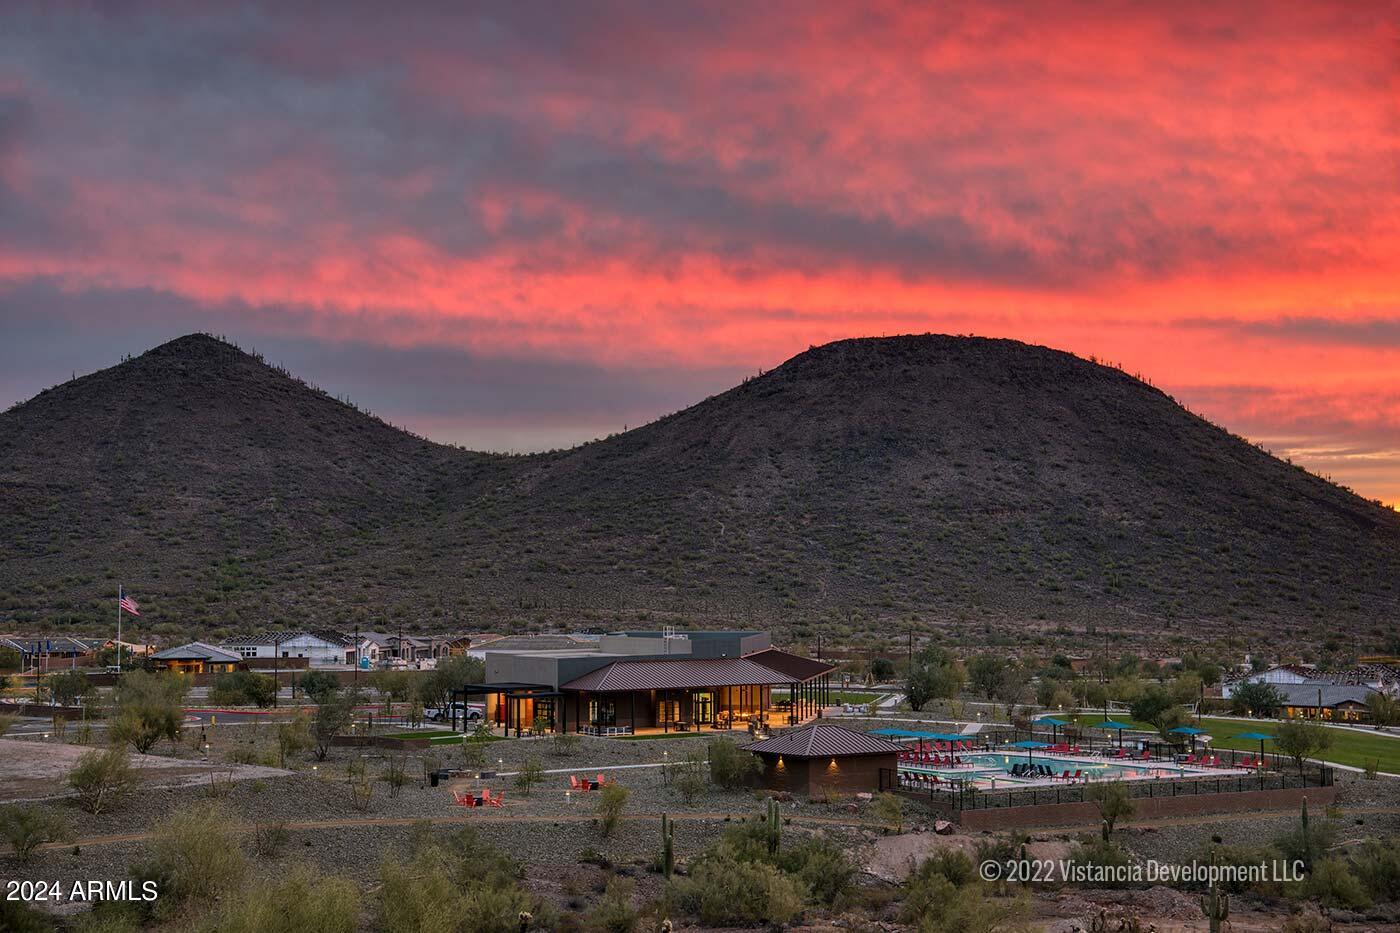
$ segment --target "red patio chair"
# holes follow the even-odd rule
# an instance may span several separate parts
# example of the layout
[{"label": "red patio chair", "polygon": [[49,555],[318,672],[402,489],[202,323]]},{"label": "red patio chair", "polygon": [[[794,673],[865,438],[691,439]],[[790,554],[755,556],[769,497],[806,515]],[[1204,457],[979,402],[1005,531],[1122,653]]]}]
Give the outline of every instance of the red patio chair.
[{"label": "red patio chair", "polygon": [[1074,773],[1072,780],[1077,781],[1081,780],[1082,776],[1082,770],[1077,769]]},{"label": "red patio chair", "polygon": [[570,785],[573,790],[584,792],[590,790],[590,785],[585,781],[580,781],[576,775],[570,774]]},{"label": "red patio chair", "polygon": [[1144,761],[1150,760],[1151,754],[1149,749],[1143,749],[1138,759]]},{"label": "red patio chair", "polygon": [[487,804],[492,802],[492,797],[489,788],[483,788],[480,800],[481,799],[482,804]]},{"label": "red patio chair", "polygon": [[608,782],[603,773],[598,773],[596,777],[596,787],[600,788],[606,785]]},{"label": "red patio chair", "polygon": [[486,800],[492,807],[499,808],[503,807],[505,792],[504,791],[493,797],[491,797]]}]

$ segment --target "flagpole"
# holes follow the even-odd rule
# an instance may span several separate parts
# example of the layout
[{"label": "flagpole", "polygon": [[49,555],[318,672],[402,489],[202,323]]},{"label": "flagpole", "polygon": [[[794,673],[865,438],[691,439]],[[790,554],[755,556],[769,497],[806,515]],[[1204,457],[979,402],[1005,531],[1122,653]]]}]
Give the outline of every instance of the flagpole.
[{"label": "flagpole", "polygon": [[117,674],[120,675],[121,671],[121,645],[122,607],[122,586],[119,582],[118,618],[116,651],[117,663]]}]

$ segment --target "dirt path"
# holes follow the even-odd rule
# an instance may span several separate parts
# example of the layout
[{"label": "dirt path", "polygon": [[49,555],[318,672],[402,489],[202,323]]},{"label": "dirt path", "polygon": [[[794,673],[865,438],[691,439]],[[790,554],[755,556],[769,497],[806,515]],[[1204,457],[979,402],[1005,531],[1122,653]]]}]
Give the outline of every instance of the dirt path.
[{"label": "dirt path", "polygon": [[[424,821],[436,825],[468,825],[480,823],[587,823],[597,818],[594,813],[562,814],[515,814],[504,808],[503,812],[467,815],[455,814],[424,817],[361,817],[284,823],[285,829],[298,831],[375,826],[410,826]],[[65,843],[46,844],[40,849],[66,849],[86,846],[145,841],[153,836],[150,831],[85,837]],[[784,816],[796,824],[827,825],[873,828],[873,823],[856,819],[802,815]],[[667,813],[673,821],[736,821],[752,814],[746,812]],[[623,814],[625,821],[659,821],[662,813]],[[244,832],[251,832],[254,826],[245,824],[239,828]]]}]

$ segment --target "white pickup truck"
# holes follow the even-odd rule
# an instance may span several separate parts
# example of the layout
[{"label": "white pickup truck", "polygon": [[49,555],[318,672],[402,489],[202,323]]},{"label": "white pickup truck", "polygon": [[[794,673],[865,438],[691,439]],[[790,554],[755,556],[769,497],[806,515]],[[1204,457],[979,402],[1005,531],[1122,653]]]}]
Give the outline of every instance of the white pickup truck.
[{"label": "white pickup truck", "polygon": [[458,719],[466,722],[479,721],[485,718],[485,706],[481,703],[469,703],[455,702],[443,707],[435,707],[424,709],[424,715],[426,719],[436,722],[448,721],[452,719],[455,712]]}]

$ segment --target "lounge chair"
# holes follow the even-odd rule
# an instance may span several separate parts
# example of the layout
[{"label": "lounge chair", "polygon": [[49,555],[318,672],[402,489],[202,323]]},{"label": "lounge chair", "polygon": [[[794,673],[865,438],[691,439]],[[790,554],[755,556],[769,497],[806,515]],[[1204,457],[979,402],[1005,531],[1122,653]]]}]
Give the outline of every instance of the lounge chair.
[{"label": "lounge chair", "polygon": [[1083,773],[1081,769],[1076,769],[1073,776],[1072,781],[1078,781],[1082,779]]}]

